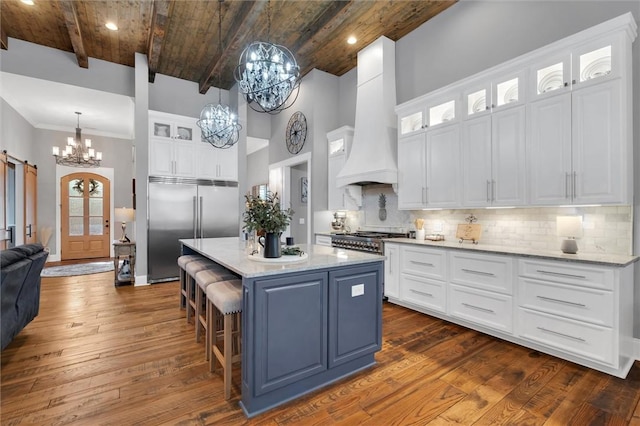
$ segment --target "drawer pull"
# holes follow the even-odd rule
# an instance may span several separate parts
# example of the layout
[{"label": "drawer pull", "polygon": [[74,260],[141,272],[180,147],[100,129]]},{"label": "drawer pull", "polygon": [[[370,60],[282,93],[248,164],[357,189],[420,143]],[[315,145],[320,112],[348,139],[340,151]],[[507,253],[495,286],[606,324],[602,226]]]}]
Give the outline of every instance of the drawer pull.
[{"label": "drawer pull", "polygon": [[586,276],[585,276],[570,274],[556,272],[541,270],[537,270],[536,272],[543,274],[549,275],[553,275],[562,277],[566,277],[582,279],[586,279]]},{"label": "drawer pull", "polygon": [[410,260],[410,262],[415,264],[427,266],[433,267],[434,265],[434,264],[426,262],[416,261],[414,260]]},{"label": "drawer pull", "polygon": [[544,332],[545,332],[570,339],[581,342],[586,342],[586,340],[582,338],[573,336],[555,331],[551,330],[542,327],[538,327],[536,328]]},{"label": "drawer pull", "polygon": [[414,289],[410,289],[411,292],[424,296],[429,297],[433,297],[433,294],[428,293],[420,291]]},{"label": "drawer pull", "polygon": [[543,296],[535,296],[538,298],[542,300],[559,303],[580,307],[586,307],[586,305],[581,303],[572,302],[559,299],[552,298]]},{"label": "drawer pull", "polygon": [[488,313],[495,313],[495,311],[490,309],[480,307],[473,305],[468,304],[466,303],[462,303],[463,306],[473,309]]},{"label": "drawer pull", "polygon": [[486,276],[495,276],[495,274],[493,273],[486,272],[473,270],[462,268],[461,270],[468,273]]}]

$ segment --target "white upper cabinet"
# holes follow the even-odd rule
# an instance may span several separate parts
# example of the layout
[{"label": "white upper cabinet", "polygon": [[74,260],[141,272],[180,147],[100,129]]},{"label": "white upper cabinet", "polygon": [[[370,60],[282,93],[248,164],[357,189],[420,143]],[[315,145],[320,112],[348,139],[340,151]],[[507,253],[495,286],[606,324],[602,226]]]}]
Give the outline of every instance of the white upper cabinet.
[{"label": "white upper cabinet", "polygon": [[238,181],[238,147],[237,143],[230,147],[226,148],[217,148],[205,141],[197,141],[197,177],[205,179]]},{"label": "white upper cabinet", "polygon": [[460,128],[458,123],[448,125],[426,131],[426,158],[425,162],[426,170],[426,181],[425,202],[427,208],[449,208],[461,206],[461,197],[460,193],[462,177],[461,170]]},{"label": "white upper cabinet", "polygon": [[456,92],[443,94],[424,103],[420,102],[414,105],[410,105],[401,112],[398,113],[398,124],[399,138],[423,131],[429,128],[459,120],[460,115],[460,95]]},{"label": "white upper cabinet", "polygon": [[201,140],[201,132],[196,123],[198,119],[155,111],[149,111],[149,175],[192,178],[212,179],[238,181],[238,163],[237,144],[227,149],[218,149]]},{"label": "white upper cabinet", "polygon": [[398,143],[398,209],[411,209],[456,207],[460,205],[461,197],[461,164],[460,131],[459,122],[427,129],[425,132],[400,139]]},{"label": "white upper cabinet", "polygon": [[[632,202],[633,186],[631,92],[632,64],[631,46],[637,35],[637,26],[631,12],[581,32],[397,106],[399,141],[398,145],[399,171],[398,193],[400,208],[457,207],[587,204],[628,204]],[[454,131],[448,132],[449,145],[440,140],[445,133],[432,133],[440,127],[455,126],[459,141],[454,143]],[[414,134],[423,135],[424,160],[418,148],[419,141]],[[444,195],[444,180],[448,180],[449,200]],[[461,183],[452,174],[453,170],[463,174]],[[453,202],[460,192],[460,203]],[[462,162],[454,160],[458,152]],[[421,173],[416,167],[425,168]]]},{"label": "white upper cabinet", "polygon": [[195,141],[200,139],[200,131],[195,123],[195,119],[151,111],[149,111],[149,175],[156,176],[191,177],[196,177],[196,152]]},{"label": "white upper cabinet", "polygon": [[[536,97],[528,106],[529,148],[529,186],[532,205],[597,204],[625,204],[631,201],[632,179],[630,125],[628,105],[631,73],[622,72],[623,68],[630,70],[630,45],[627,37],[622,33],[615,36],[609,36],[581,44],[565,53],[563,62],[552,61],[551,65],[532,68],[533,72],[542,76],[536,87]],[[563,84],[557,88],[560,80],[550,83],[549,73],[544,70],[558,70],[561,66],[563,71]]]},{"label": "white upper cabinet", "polygon": [[398,140],[398,209],[420,209],[426,207],[425,193],[426,189],[425,164],[425,138],[424,134],[416,134]]}]

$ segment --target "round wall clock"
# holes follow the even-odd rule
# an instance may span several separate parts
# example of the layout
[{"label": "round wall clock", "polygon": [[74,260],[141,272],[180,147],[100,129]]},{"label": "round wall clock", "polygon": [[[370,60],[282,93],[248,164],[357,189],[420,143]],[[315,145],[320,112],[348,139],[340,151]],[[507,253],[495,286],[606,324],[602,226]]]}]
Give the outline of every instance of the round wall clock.
[{"label": "round wall clock", "polygon": [[286,132],[286,145],[290,153],[295,154],[299,153],[305,143],[307,132],[307,124],[306,119],[303,113],[297,110],[291,117],[287,125]]}]

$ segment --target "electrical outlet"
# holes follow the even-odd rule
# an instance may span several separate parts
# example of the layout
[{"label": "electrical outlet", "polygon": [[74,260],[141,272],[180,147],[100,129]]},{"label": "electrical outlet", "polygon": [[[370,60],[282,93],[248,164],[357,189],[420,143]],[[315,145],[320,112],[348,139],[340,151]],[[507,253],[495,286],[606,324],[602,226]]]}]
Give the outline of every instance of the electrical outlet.
[{"label": "electrical outlet", "polygon": [[305,223],[305,219],[303,218],[299,218],[299,223],[300,225],[304,225]]}]

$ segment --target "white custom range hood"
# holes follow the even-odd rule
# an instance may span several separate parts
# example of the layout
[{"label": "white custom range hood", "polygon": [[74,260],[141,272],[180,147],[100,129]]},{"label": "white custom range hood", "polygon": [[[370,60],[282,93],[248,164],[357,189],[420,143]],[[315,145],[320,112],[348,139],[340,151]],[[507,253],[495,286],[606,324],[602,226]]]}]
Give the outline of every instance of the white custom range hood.
[{"label": "white custom range hood", "polygon": [[396,103],[395,58],[395,43],[386,37],[381,37],[358,53],[357,66],[357,92],[354,137],[349,155],[343,168],[337,175],[336,182],[338,187],[354,184],[362,185],[372,183],[397,184],[397,139],[395,107]]}]

